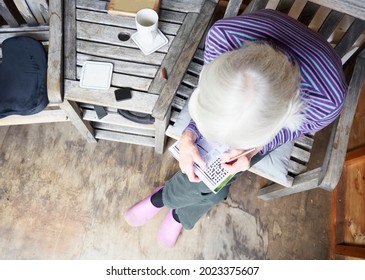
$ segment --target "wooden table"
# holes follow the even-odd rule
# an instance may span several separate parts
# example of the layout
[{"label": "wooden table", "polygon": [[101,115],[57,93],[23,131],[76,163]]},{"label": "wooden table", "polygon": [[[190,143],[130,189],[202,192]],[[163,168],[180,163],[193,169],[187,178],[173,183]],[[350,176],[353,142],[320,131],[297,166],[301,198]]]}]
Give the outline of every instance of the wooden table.
[{"label": "wooden table", "polygon": [[[90,134],[97,139],[104,139],[143,145],[154,147],[156,152],[162,153],[164,149],[165,138],[165,131],[170,119],[171,105],[186,71],[209,24],[215,10],[218,0],[161,0],[159,28],[168,38],[168,44],[150,55],[144,55],[132,39],[121,41],[119,34],[125,32],[131,35],[136,32],[135,19],[131,17],[124,17],[107,14],[107,7],[108,1],[94,0],[66,0],[65,5],[65,72],[64,76],[65,98],[81,108],[83,121],[87,124],[91,124]],[[99,90],[80,88],[79,83],[82,66],[85,61],[111,62],[114,66],[110,90]],[[145,114],[151,114],[156,120],[153,124],[141,124],[130,121],[118,114],[117,109],[122,109]],[[114,98],[114,90],[121,87],[132,87],[132,99],[118,102]],[[104,107],[109,114],[103,118],[99,120],[94,109],[95,105]],[[166,68],[168,79],[163,79],[161,75],[161,68]],[[186,98],[193,92],[193,87],[184,90]]]}]

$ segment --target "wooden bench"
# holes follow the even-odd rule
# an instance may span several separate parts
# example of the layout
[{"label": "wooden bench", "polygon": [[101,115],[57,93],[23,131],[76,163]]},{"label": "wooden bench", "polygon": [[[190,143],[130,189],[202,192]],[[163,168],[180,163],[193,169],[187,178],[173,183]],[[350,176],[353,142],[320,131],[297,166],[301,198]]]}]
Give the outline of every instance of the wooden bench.
[{"label": "wooden bench", "polygon": [[[348,80],[350,85],[343,111],[339,119],[331,126],[313,135],[307,135],[295,141],[289,164],[287,177],[290,184],[285,187],[275,182],[275,179],[260,171],[251,168],[250,171],[268,179],[273,182],[261,189],[259,193],[260,198],[266,200],[280,197],[320,187],[331,192],[335,188],[340,177],[346,153],[348,137],[361,88],[365,75],[365,51],[361,51],[364,47],[365,11],[365,5],[355,0],[339,1],[315,0],[311,1],[299,0],[252,0],[245,9],[244,13],[266,8],[275,9],[287,14],[321,34],[329,41],[341,58],[345,69],[347,73],[354,74]],[[203,64],[204,48],[197,50],[193,61],[190,65],[177,94],[173,99],[170,125],[167,131],[167,135],[172,136],[170,132],[189,96],[179,93],[184,91],[185,87],[196,87],[199,74]],[[230,0],[224,16],[226,17],[238,15],[243,1],[235,0]],[[353,72],[351,67],[356,62]]]},{"label": "wooden bench", "polygon": [[41,112],[33,115],[21,116],[13,115],[0,119],[0,126],[4,126],[25,124],[59,122],[72,121],[79,131],[83,131],[83,135],[87,138],[89,142],[94,142],[93,137],[88,137],[87,133],[88,129],[86,124],[83,123],[80,117],[80,112],[76,106],[63,99],[63,5],[63,1],[53,0],[18,0],[10,1],[0,0],[0,45],[5,39],[17,36],[29,36],[41,42],[44,46],[48,55],[47,78],[47,91],[49,102],[48,106]]}]

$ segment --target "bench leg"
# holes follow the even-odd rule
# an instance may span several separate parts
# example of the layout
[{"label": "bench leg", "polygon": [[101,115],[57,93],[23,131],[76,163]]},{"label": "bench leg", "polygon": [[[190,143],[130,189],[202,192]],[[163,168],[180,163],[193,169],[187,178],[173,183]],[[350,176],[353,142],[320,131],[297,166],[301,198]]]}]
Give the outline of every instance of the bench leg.
[{"label": "bench leg", "polygon": [[69,116],[70,120],[82,136],[86,139],[88,143],[96,143],[97,141],[94,136],[94,130],[90,123],[83,121],[82,116],[82,112],[75,102],[64,100],[64,101],[60,106],[67,114]]}]

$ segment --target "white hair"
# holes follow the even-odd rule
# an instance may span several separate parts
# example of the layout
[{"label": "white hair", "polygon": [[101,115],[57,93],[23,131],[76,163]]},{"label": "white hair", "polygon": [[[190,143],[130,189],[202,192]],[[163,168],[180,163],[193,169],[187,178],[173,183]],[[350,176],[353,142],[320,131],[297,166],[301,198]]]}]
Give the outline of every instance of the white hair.
[{"label": "white hair", "polygon": [[299,67],[294,63],[281,51],[264,42],[250,42],[240,49],[225,53],[203,67],[197,88],[192,95],[189,102],[189,111],[199,130],[208,140],[227,145],[233,148],[245,149],[262,146],[270,142],[281,129],[285,128],[294,131],[303,123],[304,119],[302,112],[304,105],[299,95],[300,75]]}]

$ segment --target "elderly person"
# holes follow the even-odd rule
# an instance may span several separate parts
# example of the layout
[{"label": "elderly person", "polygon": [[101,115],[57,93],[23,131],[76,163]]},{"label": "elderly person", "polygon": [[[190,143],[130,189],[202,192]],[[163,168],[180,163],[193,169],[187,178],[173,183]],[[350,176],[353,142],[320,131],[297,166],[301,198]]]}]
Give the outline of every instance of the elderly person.
[{"label": "elderly person", "polygon": [[[257,12],[220,20],[213,25],[207,36],[205,54],[205,63],[199,79],[199,83],[189,102],[189,110],[192,120],[181,136],[179,165],[181,170],[149,196],[128,209],[125,215],[127,222],[133,226],[141,226],[153,217],[165,206],[171,209],[159,229],[158,240],[165,246],[174,246],[182,229],[192,229],[196,222],[212,207],[227,197],[233,180],[215,195],[200,180],[193,171],[193,162],[204,168],[205,164],[199,153],[195,143],[200,137],[229,146],[230,150],[222,156],[222,166],[233,175],[249,169],[251,158],[257,155],[264,156],[279,146],[310,132],[316,132],[334,121],[341,111],[347,88],[342,71],[341,61],[327,41],[319,35],[297,21],[279,12],[272,10],[261,10]],[[253,147],[254,151],[231,163],[229,159]]]}]

